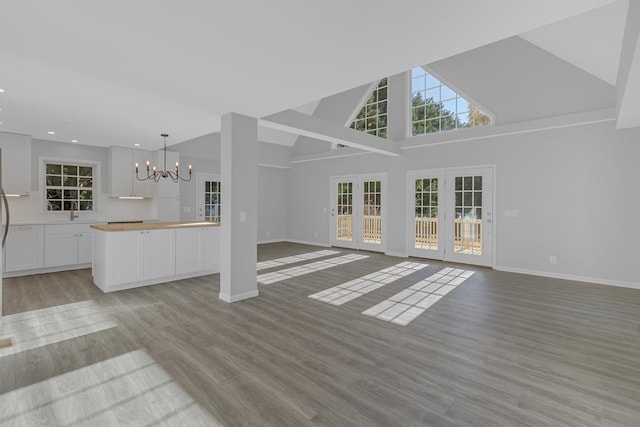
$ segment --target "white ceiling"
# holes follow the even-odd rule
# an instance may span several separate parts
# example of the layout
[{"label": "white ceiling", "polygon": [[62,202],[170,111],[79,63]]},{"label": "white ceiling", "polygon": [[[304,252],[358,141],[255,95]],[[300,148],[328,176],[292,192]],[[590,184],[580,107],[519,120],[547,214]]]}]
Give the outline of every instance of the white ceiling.
[{"label": "white ceiling", "polygon": [[521,35],[526,40],[607,82],[615,86],[617,78],[628,6],[628,1],[624,0],[556,23],[530,31]]},{"label": "white ceiling", "polygon": [[310,102],[420,65],[429,63],[609,5],[615,0],[544,0],[517,2],[510,0],[477,1],[406,0],[402,2],[386,0],[327,0],[320,2],[285,0],[258,1],[164,0],[98,0],[82,2],[73,0],[4,2],[0,16],[0,85],[1,131],[25,133],[37,138],[102,146],[142,144],[146,148],[161,147],[160,132],[169,132],[171,144],[219,130],[221,114],[232,112],[261,117]]}]

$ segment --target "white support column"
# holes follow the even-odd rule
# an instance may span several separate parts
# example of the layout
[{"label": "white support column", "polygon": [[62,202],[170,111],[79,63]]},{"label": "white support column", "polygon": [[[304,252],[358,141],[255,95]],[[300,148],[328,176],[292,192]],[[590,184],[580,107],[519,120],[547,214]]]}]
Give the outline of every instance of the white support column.
[{"label": "white support column", "polygon": [[258,296],[256,267],[257,261],[257,172],[258,168],[257,155],[258,150],[257,133],[257,119],[232,113],[222,116],[221,157],[221,177],[222,193],[220,289],[219,298],[227,302],[234,302]]},{"label": "white support column", "polygon": [[[405,72],[388,77],[388,138],[393,141],[403,141],[409,136],[410,94],[410,72]],[[387,188],[385,192],[387,199],[387,206],[395,207],[387,210],[387,224],[393,224],[396,230],[405,230],[407,205],[406,200],[406,170],[402,157],[392,158],[387,162]],[[405,232],[387,233],[386,253],[395,256],[407,256],[407,236]]]}]

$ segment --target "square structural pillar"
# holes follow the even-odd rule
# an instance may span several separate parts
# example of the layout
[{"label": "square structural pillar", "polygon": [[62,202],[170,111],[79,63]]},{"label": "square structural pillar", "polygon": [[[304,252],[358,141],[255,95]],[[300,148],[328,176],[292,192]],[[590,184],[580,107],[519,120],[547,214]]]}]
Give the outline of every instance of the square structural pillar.
[{"label": "square structural pillar", "polygon": [[221,117],[221,230],[220,299],[231,303],[258,296],[257,281],[257,232],[258,164],[257,119],[233,113],[229,113]]}]

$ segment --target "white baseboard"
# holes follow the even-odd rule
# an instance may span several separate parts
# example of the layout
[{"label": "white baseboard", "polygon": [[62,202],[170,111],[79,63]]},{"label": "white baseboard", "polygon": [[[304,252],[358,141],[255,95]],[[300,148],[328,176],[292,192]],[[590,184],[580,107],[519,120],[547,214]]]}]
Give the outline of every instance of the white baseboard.
[{"label": "white baseboard", "polygon": [[398,257],[403,258],[408,258],[408,255],[405,253],[396,252],[386,251],[384,254],[388,256]]},{"label": "white baseboard", "polygon": [[256,243],[261,244],[278,243],[288,241],[285,239],[270,239],[268,240],[261,240]]},{"label": "white baseboard", "polygon": [[494,269],[500,271],[524,274],[544,277],[568,280],[612,286],[640,289],[640,283],[622,281],[618,281],[606,279],[589,277],[557,273],[542,271],[508,267],[502,266],[495,266]]},{"label": "white baseboard", "polygon": [[259,290],[254,290],[256,291],[252,291],[244,293],[231,296],[226,294],[220,293],[219,294],[219,299],[228,303],[232,303],[259,296]]},{"label": "white baseboard", "polygon": [[191,278],[214,274],[218,274],[220,272],[216,270],[206,270],[190,273],[180,274],[172,276],[162,277],[154,279],[134,282],[117,285],[105,286],[105,284],[97,282],[94,276],[94,284],[105,293],[130,289],[147,286],[160,284]]},{"label": "white baseboard", "polygon": [[90,268],[93,266],[90,262],[86,264],[81,264],[65,266],[61,266],[42,268],[35,269],[10,272],[3,273],[3,277],[6,278],[18,277],[30,275],[50,273],[57,272]]}]

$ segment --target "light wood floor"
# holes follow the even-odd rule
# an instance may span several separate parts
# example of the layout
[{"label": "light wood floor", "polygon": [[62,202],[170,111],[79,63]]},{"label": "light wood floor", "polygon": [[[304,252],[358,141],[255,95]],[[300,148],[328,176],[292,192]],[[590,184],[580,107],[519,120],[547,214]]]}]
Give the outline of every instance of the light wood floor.
[{"label": "light wood floor", "polygon": [[[362,315],[363,311],[450,264],[424,259],[430,266],[339,307],[310,299],[309,295],[405,260],[368,252],[369,258],[273,284],[259,286],[260,297],[229,305],[218,299],[219,275],[214,275],[103,295],[92,283],[90,269],[4,280],[4,315],[92,300],[117,326],[0,358],[0,425],[96,425],[103,424],[159,425],[263,425],[286,426],[320,425],[549,426],[640,426],[640,290],[635,290],[507,273],[465,266],[476,273],[405,327]],[[278,242],[258,247],[258,261],[315,251],[323,248]],[[115,365],[121,361],[132,364],[127,372],[154,368],[158,373],[133,382],[139,393],[130,398]],[[185,413],[172,417],[171,408],[186,408],[199,416],[185,424]],[[167,414],[152,419],[153,407],[161,400]],[[111,402],[105,407],[91,401],[91,396]],[[109,379],[86,381],[109,371]],[[61,410],[81,414],[69,419]],[[146,404],[132,404],[130,399],[142,399]],[[144,384],[158,379],[162,375],[162,384]],[[353,251],[339,249],[342,255]]]}]

